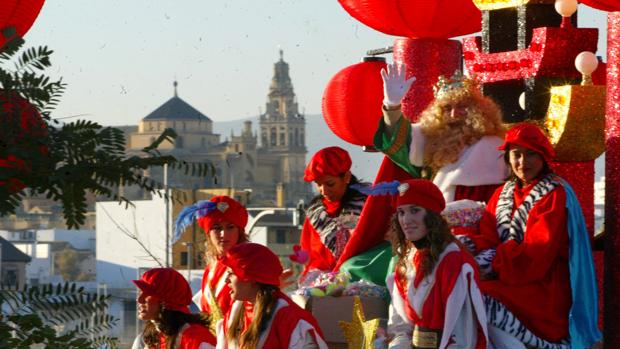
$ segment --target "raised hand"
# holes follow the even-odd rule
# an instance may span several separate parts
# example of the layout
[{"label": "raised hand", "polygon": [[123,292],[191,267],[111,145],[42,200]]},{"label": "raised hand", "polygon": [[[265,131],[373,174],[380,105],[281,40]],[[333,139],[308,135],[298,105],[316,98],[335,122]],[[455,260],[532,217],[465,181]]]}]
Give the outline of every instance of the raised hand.
[{"label": "raised hand", "polygon": [[381,71],[383,81],[384,93],[384,98],[383,102],[385,106],[390,107],[400,105],[402,99],[405,95],[416,78],[412,76],[410,79],[406,79],[406,68],[403,64],[399,65],[395,63],[387,64],[387,72],[384,68]]}]

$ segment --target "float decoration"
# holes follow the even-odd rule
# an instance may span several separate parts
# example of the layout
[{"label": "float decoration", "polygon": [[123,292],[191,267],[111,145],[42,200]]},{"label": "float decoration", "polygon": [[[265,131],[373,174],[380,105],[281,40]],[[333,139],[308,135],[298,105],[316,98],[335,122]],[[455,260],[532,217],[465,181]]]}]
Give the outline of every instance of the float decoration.
[{"label": "float decoration", "polygon": [[355,295],[353,307],[352,322],[339,321],[338,324],[342,330],[349,349],[375,349],[374,343],[373,343],[380,325],[380,319],[366,320],[360,298]]},{"label": "float decoration", "polygon": [[372,146],[374,133],[382,114],[381,109],[383,98],[383,86],[380,71],[387,66],[383,57],[367,57],[361,62],[343,69],[330,79],[323,93],[322,108],[324,119],[331,130],[342,139],[350,143],[362,146]]}]

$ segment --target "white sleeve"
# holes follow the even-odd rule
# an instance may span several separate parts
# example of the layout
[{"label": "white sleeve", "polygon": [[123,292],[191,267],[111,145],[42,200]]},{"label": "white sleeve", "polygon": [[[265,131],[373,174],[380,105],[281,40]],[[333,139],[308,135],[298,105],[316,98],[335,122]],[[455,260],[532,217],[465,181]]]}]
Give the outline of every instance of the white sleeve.
[{"label": "white sleeve", "polygon": [[389,345],[389,349],[411,349],[413,325],[402,316],[396,307],[404,307],[405,305],[404,301],[395,286],[394,279],[394,273],[391,273],[386,279],[386,285],[390,291],[392,298],[389,308],[388,331],[388,337],[391,338]]},{"label": "white sleeve", "polygon": [[389,349],[410,349],[412,345],[412,334],[413,330],[412,326],[399,315],[397,311],[395,311],[394,307],[391,303],[389,310],[388,331],[388,335],[391,340],[389,343]]},{"label": "white sleeve", "polygon": [[453,331],[451,335],[451,343],[445,349],[472,349],[476,347],[477,341],[477,329],[478,321],[475,314],[470,297],[467,297],[464,302]]},{"label": "white sleeve", "polygon": [[208,343],[204,342],[203,342],[199,345],[198,349],[214,349],[216,348],[212,345]]},{"label": "white sleeve", "polygon": [[412,165],[420,167],[423,166],[424,155],[424,151],[426,140],[426,138],[422,132],[420,124],[415,123],[411,125],[411,141],[409,151],[409,159]]},{"label": "white sleeve", "polygon": [[292,331],[290,339],[288,349],[305,349],[307,348],[328,349],[327,343],[324,340],[316,331],[316,330],[311,324],[304,320],[299,320],[294,330]]}]

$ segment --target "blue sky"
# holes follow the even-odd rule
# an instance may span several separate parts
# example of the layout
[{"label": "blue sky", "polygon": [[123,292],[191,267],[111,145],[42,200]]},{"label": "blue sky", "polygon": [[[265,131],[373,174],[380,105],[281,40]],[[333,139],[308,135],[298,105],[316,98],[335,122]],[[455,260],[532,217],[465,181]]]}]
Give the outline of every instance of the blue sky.
[{"label": "blue sky", "polygon": [[[330,77],[344,67],[358,62],[367,50],[391,45],[394,38],[368,28],[350,17],[335,0],[237,0],[229,1],[206,0],[47,0],[39,17],[26,37],[28,45],[46,45],[54,50],[52,76],[62,77],[69,86],[54,116],[63,117],[75,115],[107,125],[133,125],[172,96],[172,83],[175,78],[179,81],[179,96],[215,121],[223,121],[257,115],[259,107],[264,107],[274,62],[278,60],[278,47],[284,49],[284,58],[290,65],[293,82],[300,106],[308,114],[320,114],[322,92]],[[606,14],[580,6],[580,27],[601,27],[601,44],[605,41]],[[604,55],[599,44],[599,55]]]}]

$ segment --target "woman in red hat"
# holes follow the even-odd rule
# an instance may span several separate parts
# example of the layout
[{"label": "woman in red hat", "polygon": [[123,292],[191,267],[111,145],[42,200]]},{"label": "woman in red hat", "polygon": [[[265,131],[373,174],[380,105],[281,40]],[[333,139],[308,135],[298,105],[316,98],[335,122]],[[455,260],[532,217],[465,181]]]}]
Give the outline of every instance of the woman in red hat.
[{"label": "woman in red hat", "polygon": [[482,272],[481,290],[485,295],[490,341],[495,347],[526,348],[588,348],[601,337],[597,327],[597,295],[589,240],[581,209],[573,191],[569,184],[551,172],[550,165],[555,153],[548,139],[536,125],[524,123],[513,127],[507,132],[504,143],[498,148],[504,151],[504,159],[510,170],[508,181],[494,193],[481,220],[479,234],[470,234],[465,242],[475,255]]},{"label": "woman in red hat", "polygon": [[289,348],[293,349],[312,348],[327,348],[321,332],[314,317],[308,312],[302,309],[280,291],[280,276],[283,270],[278,257],[265,246],[252,243],[242,243],[228,250],[222,262],[228,269],[229,274],[227,280],[232,296],[235,301],[230,312],[226,314],[224,320],[219,322],[217,329],[218,343],[217,348],[227,349],[238,348],[266,349]]},{"label": "woman in red hat", "polygon": [[313,269],[324,271],[331,271],[342,253],[358,220],[367,196],[352,187],[360,182],[350,171],[352,161],[347,151],[336,146],[321,149],[315,154],[307,165],[304,175],[304,180],[308,182],[314,182],[318,189],[319,195],[312,200],[306,211],[306,216],[301,235],[301,249],[309,253],[309,259],[305,267],[304,274]]},{"label": "woman in red hat", "polygon": [[204,349],[215,348],[216,339],[208,328],[210,322],[209,318],[199,314],[190,314],[188,307],[191,303],[192,295],[190,286],[182,275],[172,268],[157,268],[146,271],[140,280],[132,280],[138,288],[138,318],[146,323],[142,336],[142,340],[148,349]]},{"label": "woman in red hat", "polygon": [[206,243],[206,266],[202,282],[202,294],[200,298],[201,310],[211,315],[212,319],[212,330],[215,330],[215,323],[227,313],[232,302],[228,285],[225,281],[226,277],[225,267],[220,260],[230,248],[240,243],[248,241],[248,237],[245,231],[248,215],[247,211],[241,203],[227,196],[216,196],[207,201],[201,201],[182,210],[179,215],[176,222],[176,235],[179,236],[195,219],[207,235]]},{"label": "woman in red hat", "polygon": [[399,193],[397,199],[397,210],[392,220],[392,233],[393,249],[397,259],[394,273],[388,276],[387,283],[392,299],[388,324],[388,333],[392,339],[389,344],[389,348],[449,348],[486,349],[487,335],[484,305],[478,285],[477,267],[472,257],[456,240],[451,234],[447,223],[439,213],[445,208],[445,200],[439,188],[428,180],[416,179],[403,182],[399,187]]}]

